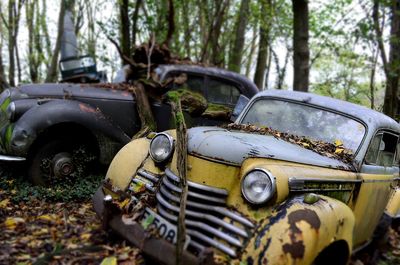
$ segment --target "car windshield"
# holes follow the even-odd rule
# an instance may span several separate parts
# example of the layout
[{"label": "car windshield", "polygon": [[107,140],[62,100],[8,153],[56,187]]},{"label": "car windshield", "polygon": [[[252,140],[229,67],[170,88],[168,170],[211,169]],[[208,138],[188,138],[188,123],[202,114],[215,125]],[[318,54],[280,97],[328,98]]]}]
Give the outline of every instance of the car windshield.
[{"label": "car windshield", "polygon": [[339,114],[307,105],[299,104],[287,101],[268,99],[259,99],[250,108],[241,121],[242,124],[253,124],[260,127],[265,126],[283,132],[300,136],[304,136],[311,139],[325,141],[323,142],[334,143],[338,140],[343,143],[343,146],[351,150],[355,153],[357,150],[365,134],[365,128],[360,122]]}]

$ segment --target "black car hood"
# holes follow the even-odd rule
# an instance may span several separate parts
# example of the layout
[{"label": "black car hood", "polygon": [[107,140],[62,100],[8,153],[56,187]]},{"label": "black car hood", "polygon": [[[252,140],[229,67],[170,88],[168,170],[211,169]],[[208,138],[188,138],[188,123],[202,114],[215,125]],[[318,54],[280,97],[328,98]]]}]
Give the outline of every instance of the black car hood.
[{"label": "black car hood", "polygon": [[22,94],[28,95],[28,98],[66,98],[64,99],[73,98],[87,98],[104,99],[127,100],[132,100],[133,98],[131,93],[125,90],[118,89],[118,84],[113,84],[112,88],[101,87],[101,83],[97,86],[92,84],[81,84],[59,83],[50,83],[46,84],[36,84],[22,85],[14,89]]}]

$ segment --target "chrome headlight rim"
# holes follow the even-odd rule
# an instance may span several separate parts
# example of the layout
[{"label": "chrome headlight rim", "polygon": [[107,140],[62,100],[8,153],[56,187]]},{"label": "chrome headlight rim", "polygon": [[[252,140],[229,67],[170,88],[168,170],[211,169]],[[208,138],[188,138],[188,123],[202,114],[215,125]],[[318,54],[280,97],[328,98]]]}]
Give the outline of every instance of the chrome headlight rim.
[{"label": "chrome headlight rim", "polygon": [[[276,191],[276,182],[275,178],[270,171],[267,170],[263,168],[254,168],[250,170],[249,170],[242,179],[241,182],[241,192],[244,198],[250,203],[254,205],[259,205],[267,203],[275,195]],[[251,199],[247,196],[245,191],[244,182],[247,176],[255,171],[259,171],[265,174],[268,178],[271,183],[271,188],[270,195],[261,201],[255,201]]]},{"label": "chrome headlight rim", "polygon": [[[153,161],[159,164],[167,162],[172,156],[174,152],[175,145],[174,138],[168,134],[163,132],[161,133],[157,133],[152,139],[150,143],[149,150],[149,154]],[[154,155],[152,151],[152,145],[156,138],[162,136],[163,136],[167,138],[170,146],[170,151],[168,155],[163,159],[157,159]]]}]

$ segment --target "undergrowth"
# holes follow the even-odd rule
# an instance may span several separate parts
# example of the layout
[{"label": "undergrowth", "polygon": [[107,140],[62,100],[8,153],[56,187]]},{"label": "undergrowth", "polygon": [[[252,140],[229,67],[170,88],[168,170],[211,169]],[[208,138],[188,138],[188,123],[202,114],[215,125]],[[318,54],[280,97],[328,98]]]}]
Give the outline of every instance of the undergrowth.
[{"label": "undergrowth", "polygon": [[18,175],[17,176],[13,173],[6,173],[2,172],[0,175],[0,192],[9,194],[10,200],[15,203],[24,202],[34,199],[42,200],[50,202],[54,202],[85,201],[91,198],[100,184],[104,176],[93,175],[77,178],[73,181],[58,182],[50,187],[36,186],[30,183],[27,179],[22,176]]}]

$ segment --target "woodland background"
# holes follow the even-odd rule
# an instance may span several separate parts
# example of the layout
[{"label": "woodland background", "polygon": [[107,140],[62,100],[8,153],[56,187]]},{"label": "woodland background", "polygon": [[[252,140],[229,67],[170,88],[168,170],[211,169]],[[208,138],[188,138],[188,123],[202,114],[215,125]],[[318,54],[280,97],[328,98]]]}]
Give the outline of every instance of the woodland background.
[{"label": "woodland background", "polygon": [[194,61],[225,68],[242,73],[254,81],[260,89],[292,89],[313,92],[365,105],[383,112],[392,117],[398,118],[398,91],[400,72],[400,3],[396,0],[309,0],[161,0],[0,0],[0,89],[24,83],[54,82],[58,80],[58,63],[64,10],[72,10],[75,18],[75,27],[82,55],[89,54],[95,58],[100,69],[106,69],[110,81],[124,63],[110,39],[117,43],[122,53],[129,57],[137,46],[154,38],[158,43],[167,45],[173,53],[183,58],[189,58]]},{"label": "woodland background", "polygon": [[[0,91],[8,87],[26,83],[58,82],[59,78],[58,65],[64,13],[69,10],[74,13],[74,23],[81,55],[90,55],[95,58],[99,69],[106,70],[110,81],[125,62],[124,58],[130,58],[137,46],[155,40],[158,44],[165,45],[176,55],[206,65],[222,67],[244,74],[255,82],[260,89],[290,89],[313,92],[361,104],[385,113],[393,118],[399,119],[400,35],[400,0],[291,0],[82,0],[0,0]],[[101,224],[92,209],[90,199],[104,176],[89,176],[72,186],[69,182],[50,188],[30,186],[22,175],[17,177],[9,174],[0,166],[0,264],[118,264],[144,264],[140,252],[120,239],[104,232]],[[400,264],[400,242],[399,233],[391,229],[386,243],[377,256],[372,249],[352,258],[351,265],[376,264],[382,265]]]}]

